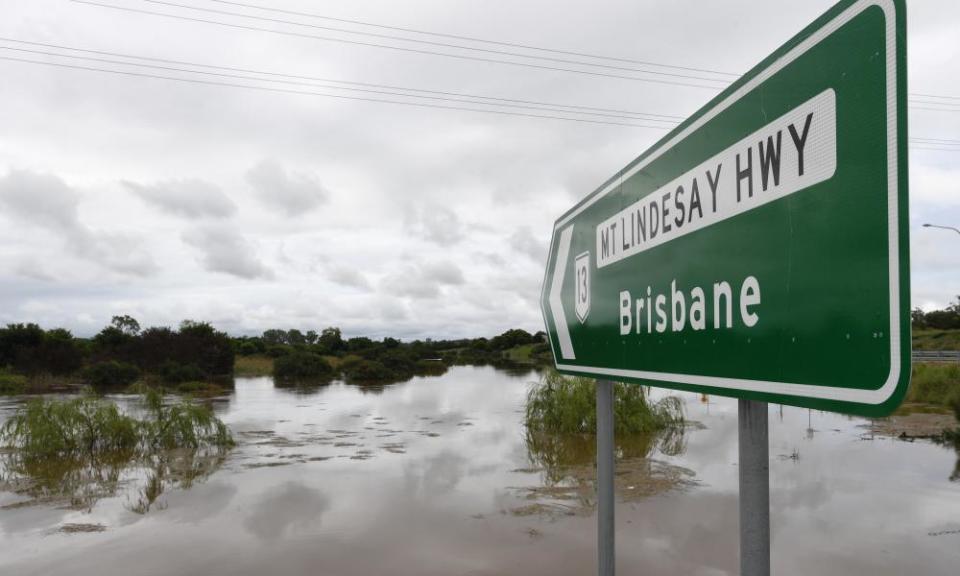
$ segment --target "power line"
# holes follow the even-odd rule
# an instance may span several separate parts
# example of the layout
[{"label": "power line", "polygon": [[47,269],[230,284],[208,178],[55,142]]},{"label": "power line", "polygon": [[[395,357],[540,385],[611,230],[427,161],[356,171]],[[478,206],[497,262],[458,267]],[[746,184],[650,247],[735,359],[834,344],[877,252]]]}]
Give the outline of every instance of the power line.
[{"label": "power line", "polygon": [[348,100],[362,101],[429,108],[477,112],[510,116],[569,121],[582,123],[611,125],[662,130],[667,130],[667,127],[605,121],[579,118],[532,114],[499,110],[483,109],[373,98],[269,87],[208,80],[185,78],[138,72],[115,70],[93,67],[0,56],[0,60],[4,60],[44,66],[89,71],[127,76],[167,80],[188,83],[282,93],[325,97]]},{"label": "power line", "polygon": [[932,111],[945,112],[951,112],[956,113],[960,112],[960,108],[951,108],[933,107],[916,105],[910,104],[909,107],[914,110]]},{"label": "power line", "polygon": [[[178,60],[151,57],[107,51],[85,49],[61,45],[0,37],[0,41],[63,50],[170,64],[175,64],[203,68],[302,80],[306,80],[339,84],[434,94],[442,96],[452,96],[476,99],[558,108],[569,108],[574,110],[564,112],[572,113],[577,110],[584,110],[636,116],[641,120],[648,120],[662,122],[666,119],[673,121],[683,120],[682,116],[633,111],[616,109],[506,98],[455,92],[449,92],[371,83],[349,81],[310,76],[287,74],[270,71],[214,65]],[[74,58],[79,57],[65,54],[55,54],[37,51],[37,53]],[[118,62],[127,65],[139,65],[134,63]],[[325,86],[336,89],[345,89],[337,86]],[[15,48],[0,46],[5,49],[19,50]],[[256,79],[264,81],[272,81],[268,79]]]},{"label": "power line", "polygon": [[597,77],[605,77],[668,85],[718,90],[723,87],[660,79],[644,78],[593,71],[575,69],[483,57],[432,51],[412,48],[322,36],[239,24],[140,9],[106,4],[89,0],[70,0],[71,2],[90,5],[128,12],[214,25],[223,27],[295,37],[343,43],[354,45],[387,49],[405,52],[507,65],[528,68],[572,73]]},{"label": "power line", "polygon": [[960,145],[960,139],[946,139],[936,138],[918,137],[914,137],[910,140],[919,141],[924,140],[933,143],[941,143],[951,145]]},{"label": "power line", "polygon": [[946,148],[930,147],[919,145],[911,145],[910,150],[936,151],[947,152],[960,152],[960,149],[956,148]]},{"label": "power line", "polygon": [[[113,74],[117,75],[157,79],[197,84],[291,94],[315,96],[420,107],[476,112],[541,119],[560,120],[586,123],[666,130],[668,127],[615,122],[569,117],[532,114],[506,111],[431,104],[352,96],[242,84],[167,76],[155,74],[117,70],[0,56],[0,60],[4,60],[30,64]],[[953,144],[960,145],[960,140],[929,138],[910,138],[910,148],[917,150],[960,152],[960,148],[950,148]],[[178,68],[177,71],[192,73],[197,72]]]},{"label": "power line", "polygon": [[960,100],[960,96],[938,95],[931,94],[911,93],[910,96],[921,97],[942,99],[955,100]]},{"label": "power line", "polygon": [[[739,74],[710,69],[679,66],[655,62],[553,49],[518,43],[505,42],[474,37],[434,32],[348,19],[332,17],[314,13],[295,11],[229,0],[207,0],[210,2],[276,13],[306,17],[412,33],[492,44],[545,52],[632,63],[665,68],[699,72],[737,78]],[[596,63],[553,58],[422,40],[317,25],[187,5],[164,0],[139,0],[143,2],[209,13],[234,16],[250,19],[360,35],[460,49],[587,66],[593,66],[617,70],[668,76],[710,82],[727,82],[727,80],[605,65]],[[70,0],[72,2],[175,18],[194,20],[187,17],[104,4],[88,0]],[[912,93],[908,96],[960,101],[960,96]],[[590,72],[532,65],[538,68],[575,73],[598,75]],[[599,74],[603,76],[625,79],[654,82],[656,80]],[[370,45],[342,39],[315,37],[323,40]],[[522,63],[505,61],[494,62],[511,65],[526,65]],[[405,50],[401,47],[373,45],[381,48]],[[228,26],[233,26],[222,22],[199,20],[205,22]],[[715,88],[710,86],[681,84],[701,88]],[[451,57],[464,57],[450,54],[434,54]],[[490,59],[467,58],[490,62]],[[282,33],[278,31],[258,29],[267,32]]]},{"label": "power line", "polygon": [[503,46],[552,53],[645,65],[673,69],[714,74],[736,78],[738,74],[708,69],[667,64],[649,61],[580,52],[543,47],[527,44],[500,41],[468,36],[428,31],[374,23],[364,21],[333,17],[314,13],[302,12],[246,3],[223,0],[208,0],[211,2],[297,16],[313,18],[404,32]]},{"label": "power line", "polygon": [[146,3],[217,15],[244,18],[257,21],[296,26],[313,29],[337,32],[395,41],[408,42],[438,47],[472,51],[498,55],[532,59],[565,64],[596,67],[624,72],[632,72],[685,79],[712,82],[726,82],[727,80],[693,75],[625,67],[577,60],[536,55],[493,49],[431,41],[392,35],[367,32],[268,17],[251,15],[239,12],[206,8],[164,0],[139,0]]},{"label": "power line", "polygon": [[352,91],[358,92],[460,103],[477,104],[488,106],[495,106],[561,113],[588,115],[631,120],[642,120],[673,124],[679,123],[674,120],[668,120],[648,118],[640,118],[633,116],[592,112],[578,112],[554,108],[502,103],[496,103],[490,104],[473,100],[433,96],[427,96],[388,91],[324,85],[306,82],[283,80],[265,79],[244,75],[192,70],[180,68],[114,60],[103,58],[80,56],[4,46],[0,46],[0,50],[10,50],[40,55],[68,58],[110,64],[139,67],[159,70],[194,74],[242,80],[277,83],[289,85]]}]

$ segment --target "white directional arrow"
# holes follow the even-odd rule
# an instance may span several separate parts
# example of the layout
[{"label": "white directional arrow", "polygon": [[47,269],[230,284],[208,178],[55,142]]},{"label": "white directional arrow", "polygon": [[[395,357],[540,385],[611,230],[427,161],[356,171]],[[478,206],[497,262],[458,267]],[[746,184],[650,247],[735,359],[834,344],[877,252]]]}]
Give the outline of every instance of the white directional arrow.
[{"label": "white directional arrow", "polygon": [[560,346],[561,356],[565,359],[575,359],[575,355],[569,332],[561,298],[561,290],[567,268],[567,264],[572,238],[573,224],[561,231],[556,261],[555,259],[549,297],[549,303]]}]

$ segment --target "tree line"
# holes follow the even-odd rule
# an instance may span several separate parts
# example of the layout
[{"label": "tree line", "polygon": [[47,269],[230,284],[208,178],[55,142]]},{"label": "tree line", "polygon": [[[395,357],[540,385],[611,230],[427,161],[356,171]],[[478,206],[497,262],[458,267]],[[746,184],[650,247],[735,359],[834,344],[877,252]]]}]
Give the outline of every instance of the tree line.
[{"label": "tree line", "polygon": [[926,312],[918,308],[914,309],[911,314],[912,324],[913,328],[918,329],[932,329],[947,330],[960,329],[960,296],[957,296],[957,301],[949,305],[944,309],[933,310]]},{"label": "tree line", "polygon": [[[428,339],[405,342],[389,337],[377,340],[362,336],[345,338],[339,328],[331,327],[320,330],[270,329],[257,336],[232,337],[207,323],[185,320],[175,329],[167,327],[142,328],[136,319],[125,315],[112,317],[111,323],[91,338],[80,338],[61,328],[45,330],[35,323],[10,324],[0,330],[0,375],[64,381],[77,380],[96,388],[109,389],[127,386],[139,380],[176,385],[199,382],[222,381],[229,384],[237,356],[265,356],[273,359],[275,376],[282,381],[298,381],[339,376],[353,380],[379,382],[405,379],[417,374],[437,374],[456,364],[509,364],[519,362],[533,363],[551,361],[550,349],[542,332],[533,334],[521,329],[512,329],[492,338],[441,340]],[[519,349],[519,358],[509,353]]]}]

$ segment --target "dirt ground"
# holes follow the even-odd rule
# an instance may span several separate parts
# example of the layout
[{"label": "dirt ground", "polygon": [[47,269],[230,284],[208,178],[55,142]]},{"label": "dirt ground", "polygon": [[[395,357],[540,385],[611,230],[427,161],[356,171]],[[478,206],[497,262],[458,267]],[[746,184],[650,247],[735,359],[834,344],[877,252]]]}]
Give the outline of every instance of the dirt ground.
[{"label": "dirt ground", "polygon": [[872,421],[870,428],[873,433],[906,439],[925,438],[939,438],[945,429],[957,428],[960,424],[952,413],[944,411],[925,405],[904,404],[898,412],[887,418],[876,419]]}]

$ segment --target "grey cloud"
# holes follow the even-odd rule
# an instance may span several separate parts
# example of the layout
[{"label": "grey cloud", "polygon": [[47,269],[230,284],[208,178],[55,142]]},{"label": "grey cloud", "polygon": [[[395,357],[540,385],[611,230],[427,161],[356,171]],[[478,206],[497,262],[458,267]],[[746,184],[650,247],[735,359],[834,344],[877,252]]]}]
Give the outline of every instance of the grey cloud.
[{"label": "grey cloud", "polygon": [[36,260],[25,259],[18,263],[15,269],[15,271],[18,275],[35,280],[49,282],[56,279],[43,268]]},{"label": "grey cloud", "polygon": [[517,251],[528,256],[535,261],[540,262],[545,261],[547,248],[545,244],[536,238],[529,226],[522,226],[513,232],[509,239],[510,246]]},{"label": "grey cloud", "polygon": [[142,184],[125,180],[121,183],[143,200],[171,214],[190,219],[197,219],[206,217],[217,218],[226,218],[233,215],[238,210],[233,201],[215,185],[199,179],[164,180],[153,184]]},{"label": "grey cloud", "polygon": [[200,251],[202,265],[207,271],[219,272],[247,279],[263,278],[268,279],[273,277],[273,271],[261,262],[254,254],[254,248],[249,241],[234,229],[224,226],[204,226],[185,231],[181,236],[184,242]]},{"label": "grey cloud", "polygon": [[320,523],[323,516],[331,507],[330,498],[322,492],[298,482],[290,481],[271,488],[261,496],[244,523],[248,531],[263,540],[274,541],[282,539],[298,532],[306,532]]},{"label": "grey cloud", "polygon": [[450,208],[438,205],[429,205],[421,208],[415,212],[408,214],[407,227],[429,241],[444,246],[455,244],[461,241],[464,237],[463,226],[457,214]]},{"label": "grey cloud", "polygon": [[381,284],[382,291],[392,295],[410,297],[416,299],[427,299],[439,296],[441,287],[448,286],[461,285],[466,282],[462,271],[456,264],[446,261],[407,266],[387,276]]},{"label": "grey cloud", "polygon": [[247,181],[255,191],[257,197],[265,206],[290,216],[297,216],[315,209],[328,200],[329,194],[314,175],[287,171],[276,160],[264,160],[249,170],[246,175]]},{"label": "grey cloud", "polygon": [[388,321],[398,321],[405,320],[410,316],[407,308],[401,300],[393,298],[384,298],[379,304],[378,308],[382,319]]},{"label": "grey cloud", "polygon": [[155,273],[157,268],[151,256],[142,246],[141,240],[130,235],[93,230],[80,221],[78,212],[79,194],[56,175],[20,170],[12,170],[0,180],[0,205],[21,220],[47,230],[62,239],[68,252],[79,258],[96,263],[116,272],[136,276],[146,276]]},{"label": "grey cloud", "polygon": [[344,286],[366,290],[370,289],[370,284],[367,278],[363,274],[353,267],[338,265],[330,267],[327,271],[327,278],[333,282]]},{"label": "grey cloud", "polygon": [[421,275],[424,280],[431,281],[441,284],[452,285],[459,285],[464,284],[465,280],[462,270],[454,263],[447,261],[439,261],[441,262],[428,263],[421,266]]}]

